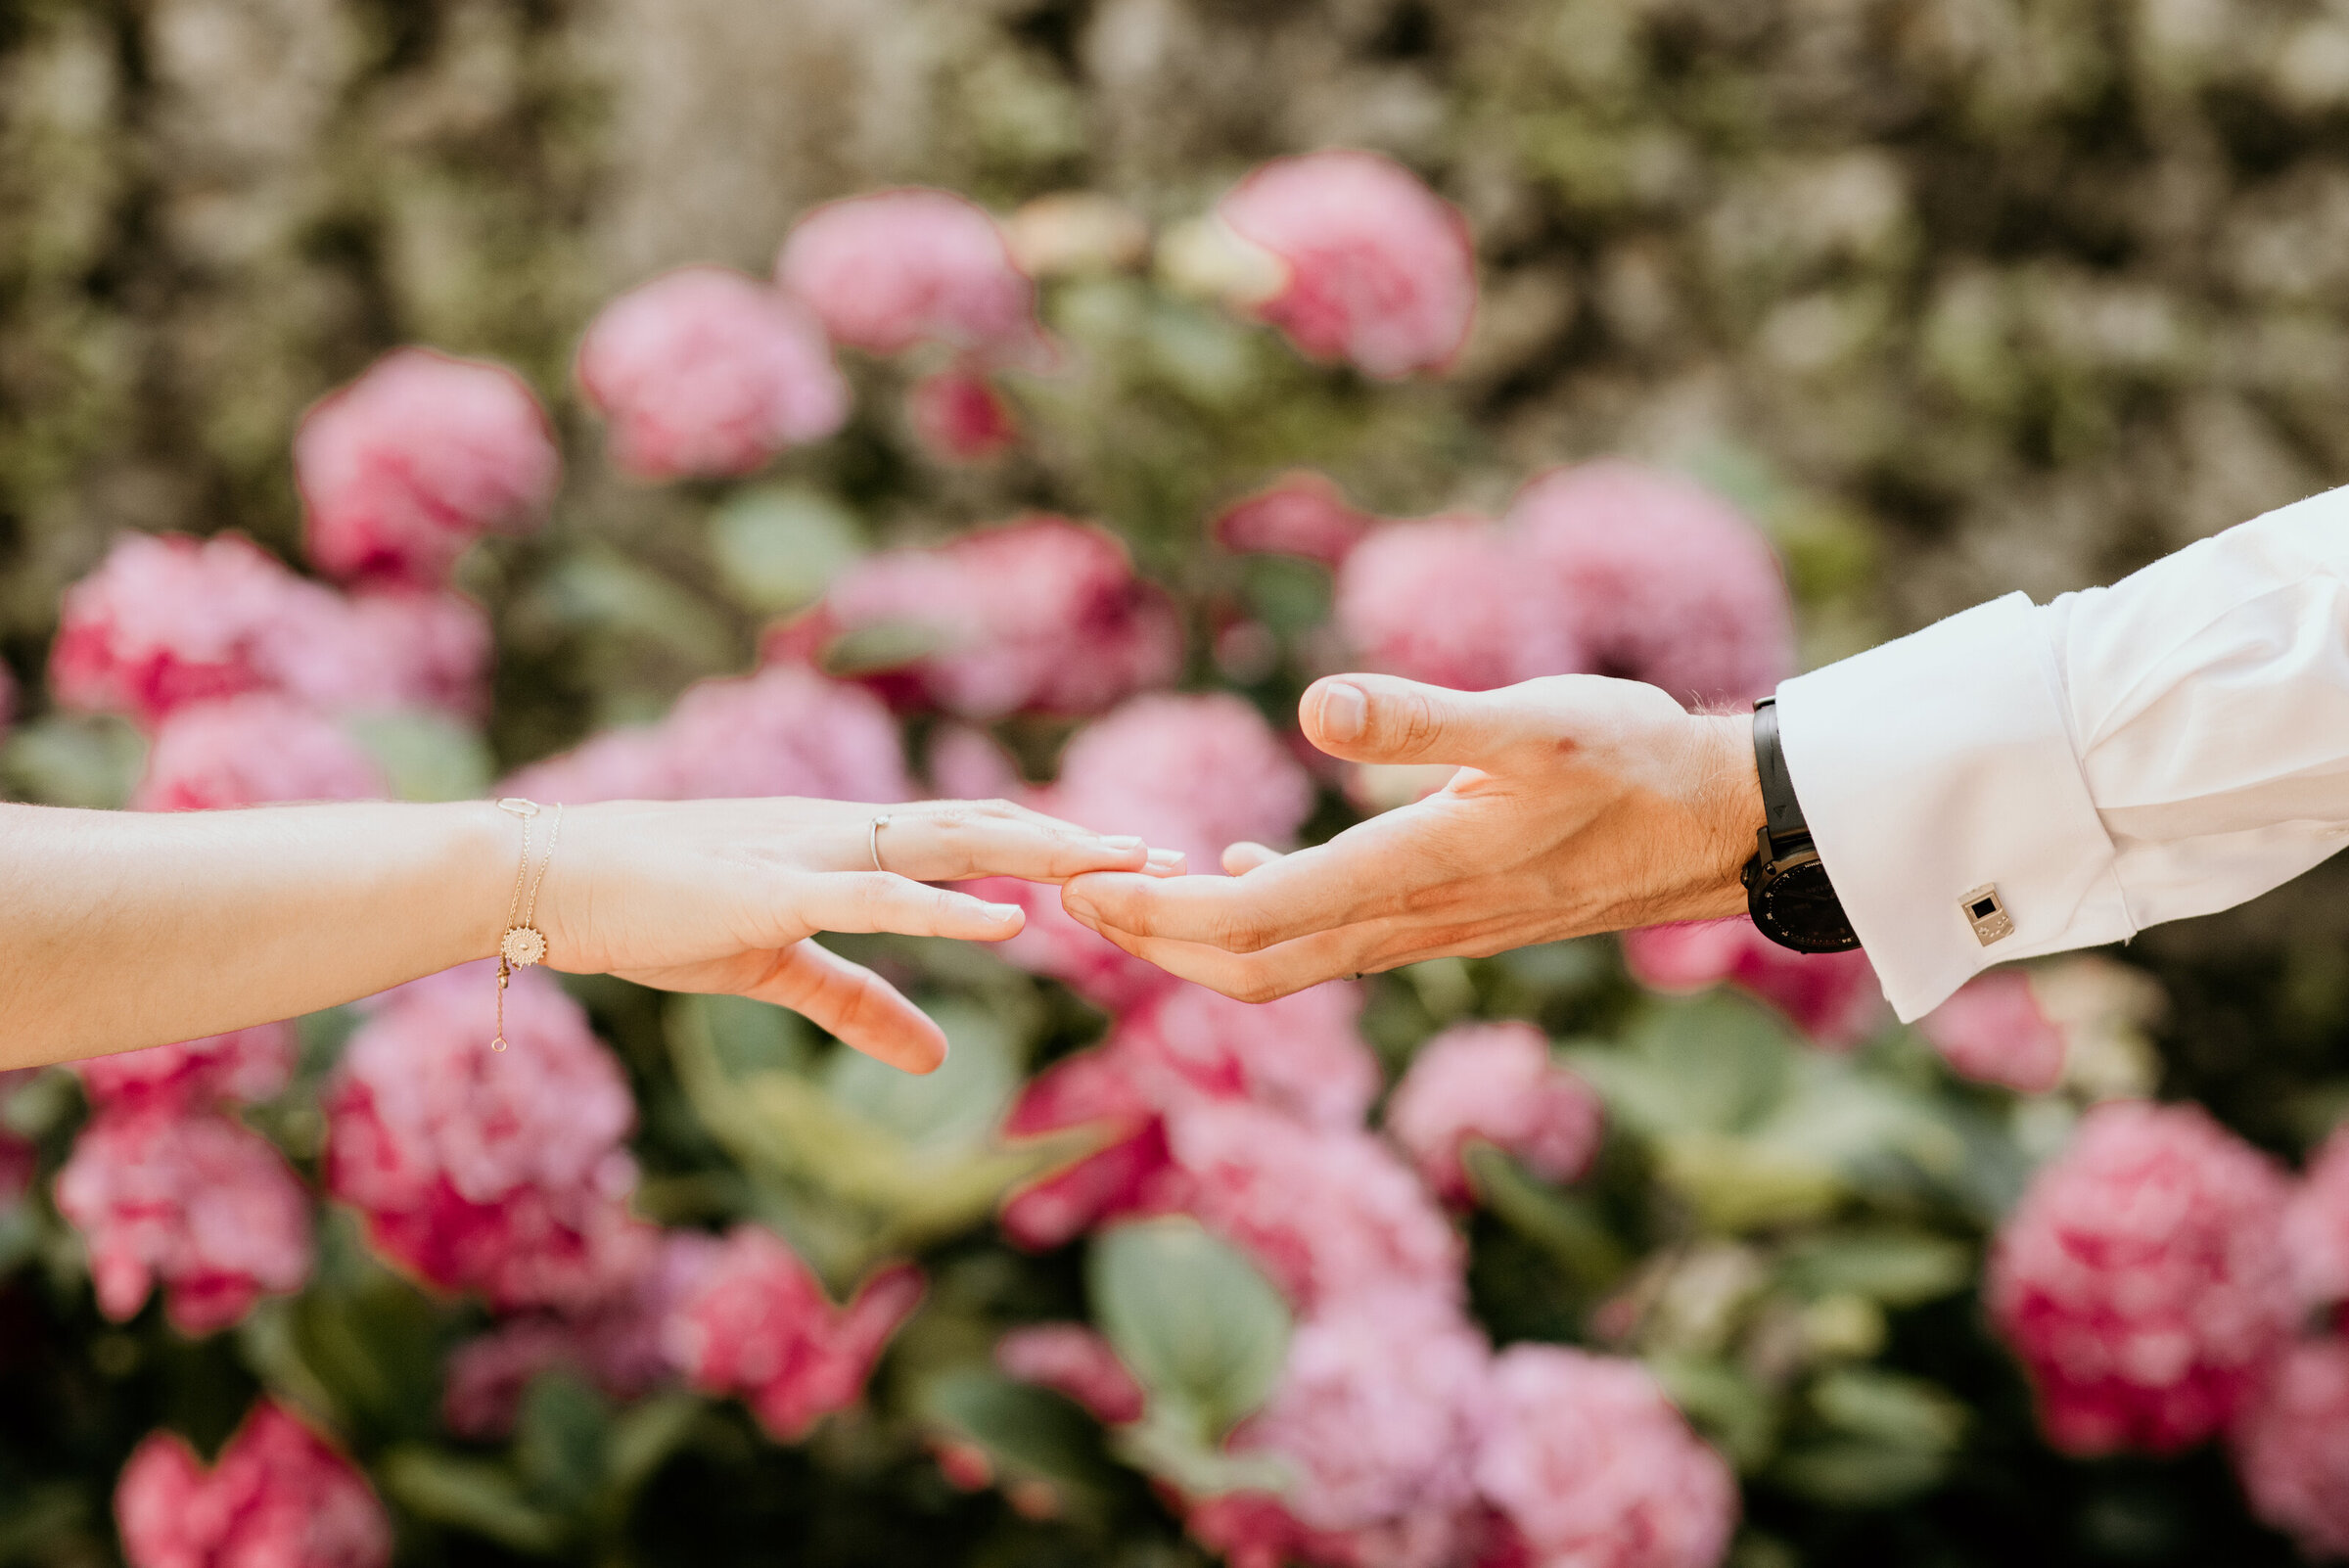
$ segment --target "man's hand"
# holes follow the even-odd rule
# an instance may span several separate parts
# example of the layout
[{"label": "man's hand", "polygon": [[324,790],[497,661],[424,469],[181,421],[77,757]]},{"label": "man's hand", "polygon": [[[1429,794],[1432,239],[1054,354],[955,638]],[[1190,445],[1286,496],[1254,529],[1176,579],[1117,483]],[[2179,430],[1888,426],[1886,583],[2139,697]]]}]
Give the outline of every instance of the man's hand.
[{"label": "man's hand", "polygon": [[1745,906],[1737,876],[1764,819],[1748,717],[1690,715],[1659,688],[1583,674],[1551,677],[1485,693],[1457,692],[1387,676],[1352,674],[1319,680],[1299,705],[1304,732],[1325,753],[1361,763],[1451,763],[1461,770],[1437,794],[1351,828],[1324,845],[1286,855],[1250,844],[1224,851],[1225,878],[1095,873],[1070,879],[1062,896],[1070,914],[1135,955],[1237,998],[1265,1001],[1330,979],[1446,955],[1479,955],[1605,930],[1735,914]]}]

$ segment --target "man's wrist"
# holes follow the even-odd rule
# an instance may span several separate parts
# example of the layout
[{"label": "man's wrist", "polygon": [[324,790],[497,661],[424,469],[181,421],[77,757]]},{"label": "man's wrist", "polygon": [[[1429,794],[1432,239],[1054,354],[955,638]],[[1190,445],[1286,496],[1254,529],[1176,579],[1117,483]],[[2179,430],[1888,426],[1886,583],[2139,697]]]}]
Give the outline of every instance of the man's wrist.
[{"label": "man's wrist", "polygon": [[1749,715],[1701,715],[1691,720],[1699,727],[1701,770],[1696,808],[1700,839],[1696,895],[1706,909],[1701,918],[1724,918],[1744,912],[1746,901],[1740,874],[1754,852],[1757,834],[1767,819],[1752,739],[1752,720]]}]

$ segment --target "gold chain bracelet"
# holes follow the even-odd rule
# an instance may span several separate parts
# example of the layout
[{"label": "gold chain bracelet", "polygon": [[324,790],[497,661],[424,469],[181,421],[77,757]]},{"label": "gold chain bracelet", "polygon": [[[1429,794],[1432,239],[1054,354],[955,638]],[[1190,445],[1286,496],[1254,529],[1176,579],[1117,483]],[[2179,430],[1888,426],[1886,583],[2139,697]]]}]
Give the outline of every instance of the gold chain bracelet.
[{"label": "gold chain bracelet", "polygon": [[508,1043],[503,1035],[503,1004],[513,971],[542,963],[548,954],[544,934],[535,926],[535,912],[539,895],[559,843],[564,807],[557,804],[544,855],[531,876],[531,843],[535,821],[544,811],[536,803],[517,797],[497,800],[496,807],[520,819],[523,825],[523,846],[507,922],[500,943],[495,1033],[491,1044],[492,1051],[505,1051]]}]

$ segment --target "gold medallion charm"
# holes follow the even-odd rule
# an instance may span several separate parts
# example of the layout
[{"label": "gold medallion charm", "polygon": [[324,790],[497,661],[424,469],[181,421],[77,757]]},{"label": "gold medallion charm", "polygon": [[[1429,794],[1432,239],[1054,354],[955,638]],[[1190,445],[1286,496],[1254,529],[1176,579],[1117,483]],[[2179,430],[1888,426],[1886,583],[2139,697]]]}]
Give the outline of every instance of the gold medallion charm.
[{"label": "gold medallion charm", "polygon": [[515,968],[525,968],[537,965],[544,960],[548,948],[544,936],[532,926],[515,925],[505,932],[500,945],[500,954],[505,962]]}]

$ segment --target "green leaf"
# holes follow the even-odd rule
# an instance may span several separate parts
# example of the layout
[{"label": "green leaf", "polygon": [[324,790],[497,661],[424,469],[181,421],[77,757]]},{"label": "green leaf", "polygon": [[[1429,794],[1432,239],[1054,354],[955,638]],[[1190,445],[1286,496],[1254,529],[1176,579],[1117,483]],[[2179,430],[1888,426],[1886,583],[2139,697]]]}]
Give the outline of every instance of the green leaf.
[{"label": "green leaf", "polygon": [[604,1456],[606,1499],[623,1512],[628,1501],[685,1441],[704,1408],[702,1401],[689,1394],[673,1392],[653,1397],[622,1412],[611,1423]]},{"label": "green leaf", "polygon": [[693,669],[715,671],[736,664],[736,645],[714,606],[687,588],[606,545],[591,545],[561,556],[537,589],[545,611],[557,623],[577,629],[630,635],[668,650]]},{"label": "green leaf", "polygon": [[526,1388],[515,1428],[515,1453],[519,1469],[533,1498],[559,1512],[573,1512],[593,1496],[603,1480],[610,1420],[602,1398],[575,1373],[555,1369],[535,1375]]},{"label": "green leaf", "polygon": [[495,766],[485,741],[478,732],[441,714],[413,711],[361,715],[346,720],[345,727],[383,770],[396,799],[419,802],[443,802],[479,799],[487,793]]},{"label": "green leaf", "polygon": [[996,1020],[971,1006],[949,1003],[931,1009],[931,1015],[948,1037],[949,1050],[945,1061],[929,1076],[912,1075],[846,1047],[835,1051],[821,1076],[825,1091],[841,1107],[926,1152],[970,1149],[984,1144],[1010,1107],[1022,1082],[1010,1033]]},{"label": "green leaf", "polygon": [[1600,1220],[1595,1206],[1585,1199],[1535,1177],[1522,1164],[1494,1145],[1475,1138],[1462,1150],[1462,1162],[1481,1200],[1497,1218],[1551,1254],[1586,1294],[1601,1293],[1620,1276],[1630,1260],[1625,1249]]},{"label": "green leaf", "polygon": [[1973,1272],[1974,1249],[1960,1242],[1915,1230],[1872,1228],[1833,1230],[1804,1238],[1790,1245],[1780,1261],[1780,1274],[1787,1287],[1811,1298],[1842,1293],[1864,1296],[1890,1307],[1909,1307],[1944,1297],[1965,1286]]},{"label": "green leaf", "polygon": [[1690,1130],[1667,1134],[1657,1141],[1658,1173],[1664,1181],[1687,1199],[1710,1228],[1730,1233],[1819,1219],[1834,1211],[1845,1195],[1844,1181],[1834,1166],[1804,1151],[1778,1147],[1731,1135]]},{"label": "green leaf", "polygon": [[710,519],[710,539],[724,583],[737,602],[754,611],[775,615],[797,610],[820,598],[835,576],[858,557],[863,543],[856,518],[833,498],[799,485],[761,485],[737,491]]},{"label": "green leaf", "polygon": [[984,1448],[1002,1471],[1044,1479],[1067,1492],[1099,1495],[1111,1484],[1100,1427],[1083,1409],[1057,1393],[1009,1379],[988,1368],[964,1367],[928,1380],[922,1388],[918,1404],[928,1418]]},{"label": "green leaf", "polygon": [[945,644],[939,629],[912,621],[883,621],[852,628],[826,644],[820,661],[827,673],[847,677],[900,668],[940,651]]},{"label": "green leaf", "polygon": [[696,995],[676,998],[675,1005],[693,1028],[700,1030],[728,1073],[763,1070],[804,1071],[813,1056],[809,1025],[799,1015],[781,1007],[735,995]]},{"label": "green leaf", "polygon": [[1700,999],[1665,1003],[1644,1010],[1619,1049],[1581,1046],[1560,1054],[1598,1089],[1612,1114],[1634,1130],[1653,1137],[1681,1132],[1733,1133],[1758,1125],[1786,1092],[1797,1050],[1780,1024],[1758,1005],[1720,992]]},{"label": "green leaf", "polygon": [[1140,1222],[1112,1228],[1094,1239],[1087,1264],[1087,1286],[1095,1319],[1151,1396],[1152,1409],[1213,1444],[1267,1399],[1285,1362],[1292,1315],[1277,1290],[1247,1258],[1186,1218]]},{"label": "green leaf", "polygon": [[1769,1473],[1770,1479],[1784,1489],[1832,1507],[1878,1506],[1902,1500],[1937,1486],[1948,1469],[1948,1456],[1943,1453],[1884,1446],[1876,1443],[1839,1439],[1800,1444],[1781,1454]]},{"label": "green leaf", "polygon": [[104,809],[118,809],[127,804],[145,764],[146,742],[128,722],[117,717],[52,715],[19,727],[0,751],[0,773],[11,792],[28,801],[57,806]]},{"label": "green leaf", "polygon": [[382,1436],[417,1436],[437,1430],[441,1345],[434,1309],[418,1291],[357,1251],[354,1236],[331,1222],[322,1231],[322,1264],[310,1288],[293,1302],[292,1345],[300,1362],[332,1396],[335,1405],[353,1425]]},{"label": "green leaf", "polygon": [[503,1466],[487,1461],[462,1457],[432,1447],[415,1445],[390,1451],[377,1467],[376,1476],[391,1499],[425,1520],[478,1534],[523,1553],[552,1556],[564,1544],[566,1533],[563,1522],[528,1501],[516,1480]]},{"label": "green leaf", "polygon": [[1867,1367],[1845,1367],[1820,1376],[1809,1390],[1809,1402],[1822,1422],[1840,1433],[1897,1447],[1939,1451],[1956,1448],[1967,1424],[1966,1407],[1933,1382]]},{"label": "green leaf", "polygon": [[1648,1358],[1646,1364],[1673,1401],[1723,1452],[1739,1471],[1750,1473],[1766,1462],[1776,1445],[1779,1423],[1778,1404],[1763,1386],[1734,1366],[1707,1358],[1663,1355]]}]

